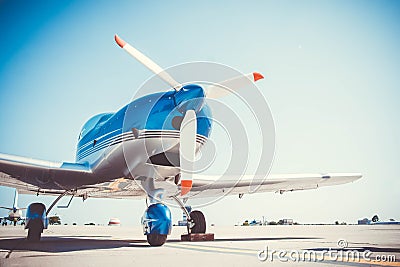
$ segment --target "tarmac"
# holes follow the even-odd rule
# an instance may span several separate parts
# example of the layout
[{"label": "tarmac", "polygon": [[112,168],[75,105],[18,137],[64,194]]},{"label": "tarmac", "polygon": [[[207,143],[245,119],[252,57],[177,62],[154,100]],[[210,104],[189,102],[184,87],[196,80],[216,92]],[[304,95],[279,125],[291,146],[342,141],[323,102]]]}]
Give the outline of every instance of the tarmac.
[{"label": "tarmac", "polygon": [[0,227],[0,266],[147,266],[281,266],[400,266],[400,225],[290,225],[268,226],[236,226],[228,227],[216,226],[208,227],[207,232],[215,233],[215,241],[189,242],[180,241],[180,235],[185,233],[187,227],[173,227],[172,233],[165,245],[161,247],[149,247],[140,227],[108,226],[69,226],[51,226],[43,233],[41,242],[31,243],[25,240],[26,233],[22,226],[8,226]]}]

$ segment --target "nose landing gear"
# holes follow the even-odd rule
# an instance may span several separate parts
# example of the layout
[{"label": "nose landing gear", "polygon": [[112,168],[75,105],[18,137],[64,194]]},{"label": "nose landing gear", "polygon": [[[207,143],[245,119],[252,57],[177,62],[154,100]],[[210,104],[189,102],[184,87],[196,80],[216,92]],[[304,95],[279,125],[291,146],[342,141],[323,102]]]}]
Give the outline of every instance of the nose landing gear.
[{"label": "nose landing gear", "polygon": [[147,234],[147,240],[151,247],[152,246],[161,246],[165,243],[167,239],[167,235],[159,234]]},{"label": "nose landing gear", "polygon": [[167,206],[161,203],[157,203],[149,206],[145,212],[142,218],[143,231],[147,238],[148,243],[152,246],[160,246],[164,244],[167,239],[167,235],[169,235],[171,231],[172,227],[171,212]]}]

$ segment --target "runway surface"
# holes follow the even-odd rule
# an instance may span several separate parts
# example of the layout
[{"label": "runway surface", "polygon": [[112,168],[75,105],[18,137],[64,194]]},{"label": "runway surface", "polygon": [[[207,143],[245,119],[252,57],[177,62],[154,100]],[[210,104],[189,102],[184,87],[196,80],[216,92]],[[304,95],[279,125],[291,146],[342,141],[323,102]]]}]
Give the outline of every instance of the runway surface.
[{"label": "runway surface", "polygon": [[[215,233],[215,241],[209,242],[180,242],[180,235],[185,233],[185,227],[174,227],[172,233],[165,245],[161,247],[149,247],[140,227],[96,226],[52,226],[43,233],[40,243],[30,243],[25,240],[25,232],[22,226],[10,226],[0,227],[0,266],[140,266],[272,266],[400,266],[400,225],[330,226],[315,226],[301,225],[285,226],[262,226],[208,227],[207,232]],[[355,258],[358,252],[359,260]]]}]

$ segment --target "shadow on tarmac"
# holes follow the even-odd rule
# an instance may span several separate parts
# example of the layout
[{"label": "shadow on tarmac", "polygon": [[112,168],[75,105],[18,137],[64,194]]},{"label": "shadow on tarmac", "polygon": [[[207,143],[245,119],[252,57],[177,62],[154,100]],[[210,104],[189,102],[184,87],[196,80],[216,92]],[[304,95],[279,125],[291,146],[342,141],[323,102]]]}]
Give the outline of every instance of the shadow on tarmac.
[{"label": "shadow on tarmac", "polygon": [[[150,246],[145,239],[141,240],[121,240],[105,239],[109,236],[93,237],[83,237],[79,238],[75,237],[42,237],[40,242],[30,242],[25,239],[27,238],[18,238],[4,239],[0,240],[0,249],[4,250],[8,250],[10,255],[14,251],[28,251],[51,252],[55,253],[62,252],[67,252],[87,250],[120,248],[122,247],[149,248]],[[217,239],[211,242],[230,242],[257,241],[288,240],[305,240],[318,239],[320,238],[308,237],[294,237],[272,238],[266,238],[261,237],[257,238],[223,238]],[[167,243],[173,243],[182,242],[180,239],[172,239],[167,241]]]},{"label": "shadow on tarmac", "polygon": [[9,254],[15,251],[30,251],[51,252],[55,253],[60,252],[66,252],[87,250],[102,249],[108,249],[126,247],[135,247],[139,248],[144,247],[149,247],[149,246],[146,240],[116,240],[108,239],[86,238],[55,237],[42,237],[40,242],[29,242],[24,238],[4,239],[0,240],[0,249],[9,250]]}]

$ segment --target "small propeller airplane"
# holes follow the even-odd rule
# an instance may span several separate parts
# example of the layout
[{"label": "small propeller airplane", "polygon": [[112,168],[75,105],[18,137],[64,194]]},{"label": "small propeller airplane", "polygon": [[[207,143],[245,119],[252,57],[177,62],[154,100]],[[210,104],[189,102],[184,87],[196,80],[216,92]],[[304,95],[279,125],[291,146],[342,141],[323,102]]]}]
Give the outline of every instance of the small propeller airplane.
[{"label": "small propeller airplane", "polygon": [[16,225],[18,221],[23,221],[24,223],[24,219],[22,216],[22,210],[27,209],[25,208],[18,208],[18,192],[15,188],[13,207],[5,207],[1,206],[0,208],[9,210],[9,212],[8,216],[3,218],[3,225],[5,225],[7,220],[8,220],[16,226]]},{"label": "small propeller airplane", "polygon": [[[211,114],[207,99],[221,97],[221,92],[215,89],[215,85],[203,86],[196,84],[181,85],[163,69],[146,56],[116,35],[114,40],[123,49],[169,85],[171,89],[167,91],[146,95],[133,101],[116,112],[99,114],[89,119],[83,126],[79,136],[76,153],[76,163],[58,163],[10,155],[0,154],[0,185],[16,188],[22,194],[45,194],[58,196],[47,209],[43,203],[31,203],[27,209],[25,227],[28,231],[27,240],[39,241],[43,231],[48,225],[47,215],[57,202],[64,196],[78,197],[111,198],[139,198],[151,201],[141,220],[148,243],[152,246],[160,246],[164,244],[172,228],[171,212],[164,200],[174,200],[188,217],[188,233],[206,233],[206,223],[204,214],[197,210],[188,213],[184,203],[186,199],[212,197],[226,195],[242,195],[248,193],[249,182],[259,178],[249,175],[239,180],[234,177],[230,180],[215,180],[211,177],[200,174],[193,174],[193,164],[196,155],[210,136],[212,125]],[[268,175],[267,179],[260,177],[258,192],[281,192],[310,189],[352,182],[362,177],[357,173],[329,173],[327,174],[290,174]],[[256,82],[264,77],[260,74],[255,72],[223,81],[219,84],[235,91],[239,90],[243,82]]]}]

